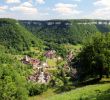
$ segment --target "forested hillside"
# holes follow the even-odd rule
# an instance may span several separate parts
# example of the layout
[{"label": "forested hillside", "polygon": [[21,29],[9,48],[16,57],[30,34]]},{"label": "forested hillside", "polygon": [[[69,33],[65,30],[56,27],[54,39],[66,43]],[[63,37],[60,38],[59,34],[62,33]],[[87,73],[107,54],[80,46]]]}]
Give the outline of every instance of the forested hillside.
[{"label": "forested hillside", "polygon": [[85,37],[87,37],[89,35],[93,34],[97,32],[105,33],[106,32],[110,32],[110,26],[105,24],[105,23],[100,24],[100,21],[99,24],[98,24],[94,22],[90,22],[93,20],[51,20],[49,21],[20,21],[26,28],[38,37],[42,39],[47,42],[51,42],[49,41],[60,44],[63,43],[70,43],[74,44],[81,43]]},{"label": "forested hillside", "polygon": [[1,18],[0,21],[0,44],[3,45],[10,50],[15,51],[21,51],[29,49],[29,47],[34,46],[39,46],[41,44],[41,40],[40,40],[36,37],[30,32],[27,31],[24,27],[19,24],[19,22],[13,19],[9,19]]}]

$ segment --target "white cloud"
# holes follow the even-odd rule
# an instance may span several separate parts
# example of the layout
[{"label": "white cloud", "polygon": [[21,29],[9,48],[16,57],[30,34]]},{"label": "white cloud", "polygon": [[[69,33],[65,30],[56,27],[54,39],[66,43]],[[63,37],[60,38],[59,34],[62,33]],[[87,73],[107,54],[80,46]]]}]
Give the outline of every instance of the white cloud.
[{"label": "white cloud", "polygon": [[44,4],[45,2],[45,0],[37,0],[35,1],[39,4]]},{"label": "white cloud", "polygon": [[53,11],[55,11],[59,13],[64,15],[71,14],[79,14],[81,12],[75,8],[77,8],[77,5],[75,4],[70,4],[58,3],[58,5],[57,3],[53,9]]},{"label": "white cloud", "polygon": [[106,18],[104,19],[110,19],[110,0],[97,0],[93,3],[96,8],[90,16],[94,18],[104,18],[102,19]]},{"label": "white cloud", "polygon": [[22,13],[23,14],[34,14],[38,13],[38,12],[37,8],[33,7],[33,5],[32,4],[28,2],[25,2],[19,5],[20,6],[15,6],[9,9],[12,11],[17,11]]},{"label": "white cloud", "polygon": [[[48,11],[46,9],[39,11],[38,10],[36,6],[32,4],[34,3],[30,1],[32,0],[27,0],[27,2],[25,2],[15,5],[17,6],[13,5],[12,5],[7,8],[8,7],[3,6],[5,7],[2,7],[0,6],[0,18],[9,18],[22,19],[29,20],[29,19],[33,20],[37,19],[41,20],[42,19],[46,19],[49,15]],[[3,14],[1,11],[4,11]],[[5,11],[6,8],[8,9],[6,10]]]},{"label": "white cloud", "polygon": [[18,0],[5,0],[7,4],[8,3],[20,3],[22,1]]},{"label": "white cloud", "polygon": [[110,0],[96,0],[94,3],[95,6],[110,6]]},{"label": "white cloud", "polygon": [[0,6],[0,12],[4,12],[7,8],[8,10],[8,6]]},{"label": "white cloud", "polygon": [[21,6],[30,7],[34,6],[32,4],[28,2],[23,2],[25,3],[21,4]]}]

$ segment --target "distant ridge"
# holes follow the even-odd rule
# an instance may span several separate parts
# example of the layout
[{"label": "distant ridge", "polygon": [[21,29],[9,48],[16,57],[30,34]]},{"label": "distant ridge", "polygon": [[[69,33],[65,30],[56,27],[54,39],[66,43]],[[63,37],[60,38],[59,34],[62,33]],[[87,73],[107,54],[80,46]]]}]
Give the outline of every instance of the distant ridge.
[{"label": "distant ridge", "polygon": [[45,41],[46,42],[54,42],[59,44],[64,43],[70,43],[74,44],[81,43],[85,37],[89,36],[98,32],[104,33],[109,32],[110,32],[110,20],[93,19],[79,19],[67,20],[63,20],[57,19],[55,20],[45,20],[41,21],[37,20],[20,20],[19,22],[23,25],[36,36]]},{"label": "distant ridge", "polygon": [[106,24],[110,25],[110,20],[105,20],[107,19],[103,20],[105,19],[101,20],[103,19],[75,19],[71,20],[73,19],[70,20],[66,19],[68,20],[64,19],[65,20],[61,19],[54,19],[50,20],[18,20],[23,23],[30,22],[34,23],[37,22],[35,23],[40,22],[42,23],[47,22],[66,22],[70,21],[68,22],[73,21],[77,23],[80,23],[85,24],[83,23],[94,24]]}]

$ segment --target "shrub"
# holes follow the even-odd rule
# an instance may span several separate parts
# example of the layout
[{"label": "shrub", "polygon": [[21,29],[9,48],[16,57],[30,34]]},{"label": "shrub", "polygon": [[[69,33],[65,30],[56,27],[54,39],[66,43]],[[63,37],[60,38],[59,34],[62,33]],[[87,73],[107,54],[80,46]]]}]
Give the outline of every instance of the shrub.
[{"label": "shrub", "polygon": [[32,96],[41,94],[46,91],[47,91],[48,87],[47,85],[43,84],[30,83],[29,83],[28,87],[29,85],[28,91],[29,89],[29,95]]}]

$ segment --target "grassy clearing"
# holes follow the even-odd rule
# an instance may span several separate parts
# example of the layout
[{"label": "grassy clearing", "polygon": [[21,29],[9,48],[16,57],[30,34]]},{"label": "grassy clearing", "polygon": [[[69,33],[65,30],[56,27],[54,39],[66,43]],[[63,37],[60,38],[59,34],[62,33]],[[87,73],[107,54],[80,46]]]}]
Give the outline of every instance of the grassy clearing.
[{"label": "grassy clearing", "polygon": [[[84,87],[78,88],[69,92],[61,94],[56,95],[47,99],[44,100],[100,100],[98,98],[102,97],[100,96],[101,92],[102,94],[103,92],[108,90],[109,88],[110,90],[110,83],[105,83],[107,84],[101,84],[93,85],[89,85]],[[107,100],[108,100],[110,99],[105,99]],[[100,99],[103,100],[104,100],[104,99]],[[109,96],[110,98],[110,95]]]},{"label": "grassy clearing", "polygon": [[46,98],[54,96],[56,93],[55,94],[54,89],[47,89],[49,90],[40,95],[31,97],[30,96],[29,100],[45,100]]},{"label": "grassy clearing", "polygon": [[76,89],[69,92],[61,93],[59,94],[55,93],[55,90],[50,89],[42,94],[43,95],[33,96],[35,97],[30,97],[29,100],[110,100],[110,94],[109,94],[110,92],[106,94],[102,92],[108,91],[106,90],[110,89],[110,78],[106,79],[108,78],[103,78],[100,82],[99,84],[94,85],[90,85],[82,87],[76,88]]},{"label": "grassy clearing", "polygon": [[69,44],[64,44],[64,47],[67,49],[71,49],[75,50],[74,49],[78,50],[83,47],[81,46],[83,45],[79,44],[75,45]]},{"label": "grassy clearing", "polygon": [[47,61],[48,65],[52,67],[56,67],[57,65],[57,59],[47,59]]},{"label": "grassy clearing", "polygon": [[82,45],[80,44],[75,45],[69,44],[63,44],[63,45],[67,51],[71,51],[74,52],[75,56],[76,55],[81,51]]}]

